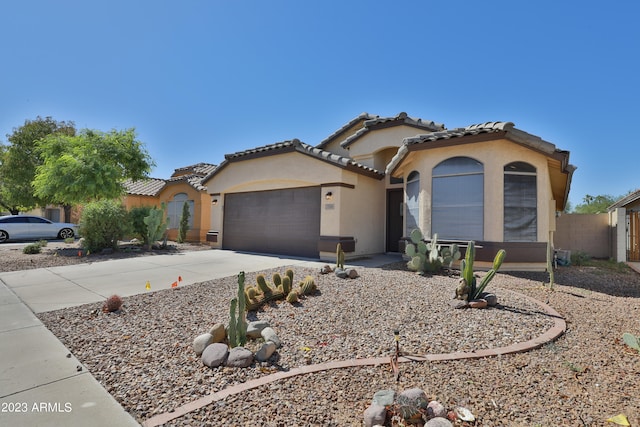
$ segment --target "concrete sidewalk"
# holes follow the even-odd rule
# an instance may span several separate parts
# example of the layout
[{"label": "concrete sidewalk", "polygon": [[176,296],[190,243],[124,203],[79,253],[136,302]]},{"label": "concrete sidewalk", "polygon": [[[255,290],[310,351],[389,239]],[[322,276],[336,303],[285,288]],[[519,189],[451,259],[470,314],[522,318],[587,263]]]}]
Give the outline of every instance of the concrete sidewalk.
[{"label": "concrete sidewalk", "polygon": [[[146,292],[147,280],[151,285],[151,291],[166,289],[180,277],[182,286],[222,277],[234,276],[241,271],[249,272],[291,265],[319,268],[326,262],[303,259],[296,259],[219,250],[207,250],[168,255],[156,255],[69,266],[0,273],[0,426],[137,426],[138,424],[96,380],[90,373],[40,321],[34,314],[79,305],[103,301],[112,294],[127,296]],[[375,267],[400,260],[400,255],[380,255],[346,263],[350,266]]]}]

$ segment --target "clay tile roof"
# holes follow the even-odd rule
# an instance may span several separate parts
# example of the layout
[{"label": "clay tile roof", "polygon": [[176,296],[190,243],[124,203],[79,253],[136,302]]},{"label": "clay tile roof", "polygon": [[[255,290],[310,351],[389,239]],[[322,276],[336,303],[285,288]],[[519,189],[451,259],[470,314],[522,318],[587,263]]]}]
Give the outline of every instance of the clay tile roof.
[{"label": "clay tile roof", "polygon": [[199,191],[206,191],[207,187],[202,184],[204,177],[205,176],[193,174],[189,174],[183,175],[173,177],[166,181],[168,184],[172,184],[181,182],[185,182],[195,189]]},{"label": "clay tile roof", "polygon": [[162,188],[166,185],[166,181],[162,179],[149,178],[143,180],[133,181],[128,179],[124,183],[125,188],[127,193],[132,195],[155,196],[159,193]]},{"label": "clay tile roof", "polygon": [[196,164],[175,169],[172,176],[181,175],[193,174],[198,175],[205,176],[212,172],[216,167],[216,165],[201,162]]},{"label": "clay tile roof", "polygon": [[423,121],[422,119],[409,117],[406,112],[400,112],[397,116],[391,117],[376,117],[364,122],[363,127],[340,143],[341,147],[345,148],[370,131],[378,128],[402,125],[407,125],[424,131],[431,132],[446,130],[444,124],[433,122],[435,121]]},{"label": "clay tile roof", "polygon": [[364,112],[359,115],[351,120],[340,128],[327,137],[317,145],[317,148],[323,148],[330,142],[342,133],[348,130],[359,122],[361,121],[365,121],[377,118],[378,116],[371,115],[368,113]]},{"label": "clay tile roof", "polygon": [[[293,139],[277,143],[225,155],[225,167],[228,162],[244,160],[286,152],[291,152],[295,151],[312,156],[320,160],[326,161],[335,165],[352,170],[355,172],[379,178],[384,177],[384,173],[354,161],[347,157],[340,156],[325,150],[304,143],[297,139]],[[207,180],[213,175],[211,174],[204,179]],[[221,165],[219,169],[224,165]]]},{"label": "clay tile roof", "polygon": [[640,189],[635,191],[634,191],[623,197],[610,206],[608,207],[608,211],[611,211],[617,208],[623,207],[640,199]]}]

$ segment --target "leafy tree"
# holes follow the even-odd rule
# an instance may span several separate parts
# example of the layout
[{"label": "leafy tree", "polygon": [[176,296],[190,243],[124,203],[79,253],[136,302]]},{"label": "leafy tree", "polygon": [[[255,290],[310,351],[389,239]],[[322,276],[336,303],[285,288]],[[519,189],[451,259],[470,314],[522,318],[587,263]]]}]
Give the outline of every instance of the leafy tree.
[{"label": "leafy tree", "polygon": [[125,179],[139,180],[145,178],[154,164],[146,150],[143,143],[137,140],[134,129],[119,131],[113,130],[107,133],[94,130],[85,129],[76,135],[51,134],[35,144],[43,163],[37,167],[33,183],[36,196],[57,203],[67,205],[80,204],[95,200],[119,198],[125,191],[124,183]]},{"label": "leafy tree", "polygon": [[588,194],[583,198],[583,203],[576,206],[573,212],[580,214],[589,214],[606,213],[608,207],[614,203],[620,197],[614,197],[610,195],[604,195],[592,196]]},{"label": "leafy tree", "polygon": [[74,122],[59,122],[49,117],[43,118],[39,116],[34,120],[27,120],[20,128],[14,128],[13,133],[6,136],[10,145],[0,147],[0,206],[16,215],[21,210],[28,210],[38,206],[43,206],[53,201],[46,198],[35,196],[32,185],[37,167],[43,163],[36,147],[38,141],[50,135],[74,136],[76,132]]},{"label": "leafy tree", "polygon": [[187,233],[189,229],[189,221],[190,215],[189,208],[189,204],[185,201],[184,203],[180,220],[178,237],[177,239],[178,243],[183,243],[186,239]]}]

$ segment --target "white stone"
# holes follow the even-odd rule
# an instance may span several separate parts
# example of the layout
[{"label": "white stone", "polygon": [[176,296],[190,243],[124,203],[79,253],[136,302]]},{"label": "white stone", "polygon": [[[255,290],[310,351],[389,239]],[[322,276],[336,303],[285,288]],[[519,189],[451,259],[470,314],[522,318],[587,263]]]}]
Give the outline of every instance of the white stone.
[{"label": "white stone", "polygon": [[276,349],[281,347],[281,342],[275,331],[275,330],[270,327],[267,327],[262,330],[261,335],[265,342],[271,341],[272,342],[276,345]]},{"label": "white stone", "polygon": [[213,341],[213,337],[210,333],[206,333],[198,336],[194,339],[193,344],[193,349],[197,356],[201,356],[206,347],[210,345]]},{"label": "white stone", "polygon": [[276,344],[270,341],[269,341],[262,345],[262,347],[256,352],[255,357],[255,359],[260,362],[264,362],[268,360],[275,351],[276,349]]}]

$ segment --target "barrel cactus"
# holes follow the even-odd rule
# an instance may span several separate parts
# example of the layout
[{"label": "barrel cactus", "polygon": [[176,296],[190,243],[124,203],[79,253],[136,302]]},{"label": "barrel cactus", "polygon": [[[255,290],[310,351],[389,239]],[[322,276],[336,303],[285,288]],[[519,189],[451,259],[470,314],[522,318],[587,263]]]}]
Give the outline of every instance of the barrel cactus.
[{"label": "barrel cactus", "polygon": [[288,303],[293,304],[299,301],[299,297],[297,292],[296,291],[292,291],[287,294],[286,300]]},{"label": "barrel cactus", "polygon": [[314,293],[317,289],[317,287],[315,283],[315,279],[311,276],[306,276],[304,280],[300,283],[300,290],[303,295],[310,295]]},{"label": "barrel cactus", "polygon": [[264,275],[263,274],[259,274],[256,278],[257,284],[263,294],[267,295],[271,293],[273,291],[267,283]]},{"label": "barrel cactus", "polygon": [[282,282],[281,284],[285,295],[288,295],[291,291],[291,280],[288,276],[284,275],[286,276],[282,278]]}]

